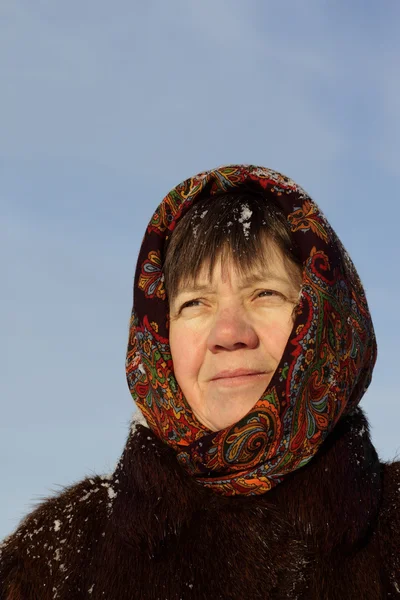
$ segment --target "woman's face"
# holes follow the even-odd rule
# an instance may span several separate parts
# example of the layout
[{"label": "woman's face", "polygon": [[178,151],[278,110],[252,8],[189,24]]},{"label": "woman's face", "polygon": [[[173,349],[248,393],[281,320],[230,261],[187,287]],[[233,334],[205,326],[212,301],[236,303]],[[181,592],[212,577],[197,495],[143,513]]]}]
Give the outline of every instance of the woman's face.
[{"label": "woman's face", "polygon": [[170,343],[175,375],[181,389],[198,420],[212,430],[217,431],[232,425],[248,413],[268,386],[281,358],[293,326],[293,310],[299,298],[301,279],[300,268],[287,270],[282,252],[274,246],[267,265],[260,265],[244,275],[240,275],[229,260],[224,263],[217,262],[210,281],[206,266],[201,270],[192,285],[180,288],[170,307]]}]

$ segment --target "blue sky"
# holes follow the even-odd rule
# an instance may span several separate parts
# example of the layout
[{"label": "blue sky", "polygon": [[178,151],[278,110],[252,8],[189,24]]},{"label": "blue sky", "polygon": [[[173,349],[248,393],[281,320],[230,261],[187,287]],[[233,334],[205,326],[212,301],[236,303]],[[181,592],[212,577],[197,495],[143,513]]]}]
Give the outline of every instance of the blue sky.
[{"label": "blue sky", "polygon": [[400,328],[399,238],[400,204],[398,200],[400,152],[400,40],[400,6],[398,2],[299,0],[201,0],[94,1],[2,0],[0,7],[0,67],[1,71],[0,172],[1,251],[3,280],[1,297],[0,459],[2,486],[0,497],[0,538],[11,531],[37,500],[91,473],[110,471],[121,453],[134,407],[125,381],[124,361],[136,257],[146,224],[156,206],[171,187],[197,171],[232,162],[256,163],[280,170],[299,182],[321,206],[355,262],[366,289],[378,339],[379,356],[373,382],[363,402],[371,423],[373,439],[383,460],[388,460],[400,451],[398,373],[397,359]]}]

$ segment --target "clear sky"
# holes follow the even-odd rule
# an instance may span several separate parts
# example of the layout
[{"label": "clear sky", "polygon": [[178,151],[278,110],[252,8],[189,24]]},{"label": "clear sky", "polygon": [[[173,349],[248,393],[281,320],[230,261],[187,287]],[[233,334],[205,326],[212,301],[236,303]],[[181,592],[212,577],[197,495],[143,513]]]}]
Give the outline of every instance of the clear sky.
[{"label": "clear sky", "polygon": [[382,459],[389,460],[400,450],[400,405],[398,392],[400,215],[399,189],[400,163],[400,3],[396,0],[380,2],[373,0],[245,0],[116,0],[112,3],[101,0],[0,0],[0,140],[1,292],[0,465],[1,469],[0,538],[9,533],[37,500],[94,472],[110,471],[121,454],[134,406],[125,381],[124,363],[135,261],[145,227],[154,209],[173,185],[201,170],[232,162],[254,163],[278,169],[298,181],[320,205],[354,260],[366,288],[378,338],[379,356],[372,384],[362,403],[371,421],[373,439]]}]

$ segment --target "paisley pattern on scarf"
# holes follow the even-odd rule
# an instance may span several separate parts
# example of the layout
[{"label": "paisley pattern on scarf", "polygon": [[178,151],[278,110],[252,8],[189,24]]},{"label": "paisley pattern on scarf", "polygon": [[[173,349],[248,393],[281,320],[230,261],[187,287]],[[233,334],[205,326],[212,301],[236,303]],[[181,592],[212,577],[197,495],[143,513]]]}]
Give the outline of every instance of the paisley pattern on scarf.
[{"label": "paisley pattern on scarf", "polygon": [[[160,439],[173,448],[182,467],[201,484],[222,496],[263,494],[283,480],[285,476],[309,462],[343,414],[349,413],[359,402],[370,382],[376,357],[376,341],[365,295],[354,265],[319,208],[295,182],[281,174],[263,167],[240,165],[232,165],[199,174],[180,184],[164,198],[151,220],[139,254],[134,287],[134,298],[126,363],[127,380],[132,395],[150,427]],[[292,332],[279,365],[266,391],[246,416],[233,425],[217,432],[212,432],[197,420],[176,382],[168,340],[168,303],[163,285],[162,269],[164,245],[179,219],[198,198],[241,188],[264,192],[265,198],[274,197],[286,216],[303,261],[303,277],[300,303]]]},{"label": "paisley pattern on scarf", "polygon": [[165,300],[165,291],[163,283],[163,276],[160,253],[157,251],[150,251],[147,260],[143,263],[138,285],[140,289],[144,291],[146,298],[151,298],[155,296]]}]

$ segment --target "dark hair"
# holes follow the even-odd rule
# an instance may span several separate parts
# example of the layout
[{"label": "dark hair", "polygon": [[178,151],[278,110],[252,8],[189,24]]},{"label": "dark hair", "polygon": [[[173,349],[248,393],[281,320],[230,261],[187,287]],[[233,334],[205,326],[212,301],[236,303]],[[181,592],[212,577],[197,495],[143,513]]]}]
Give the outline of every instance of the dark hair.
[{"label": "dark hair", "polygon": [[294,244],[286,217],[280,208],[271,200],[259,193],[251,191],[237,191],[203,198],[193,205],[177,224],[167,244],[163,268],[165,289],[170,300],[175,297],[181,283],[192,281],[203,265],[208,265],[210,279],[217,259],[231,258],[236,269],[241,273],[248,271],[257,263],[267,261],[272,242],[282,251],[288,269],[293,271],[293,276],[299,278],[299,273],[302,263],[298,250]]}]

